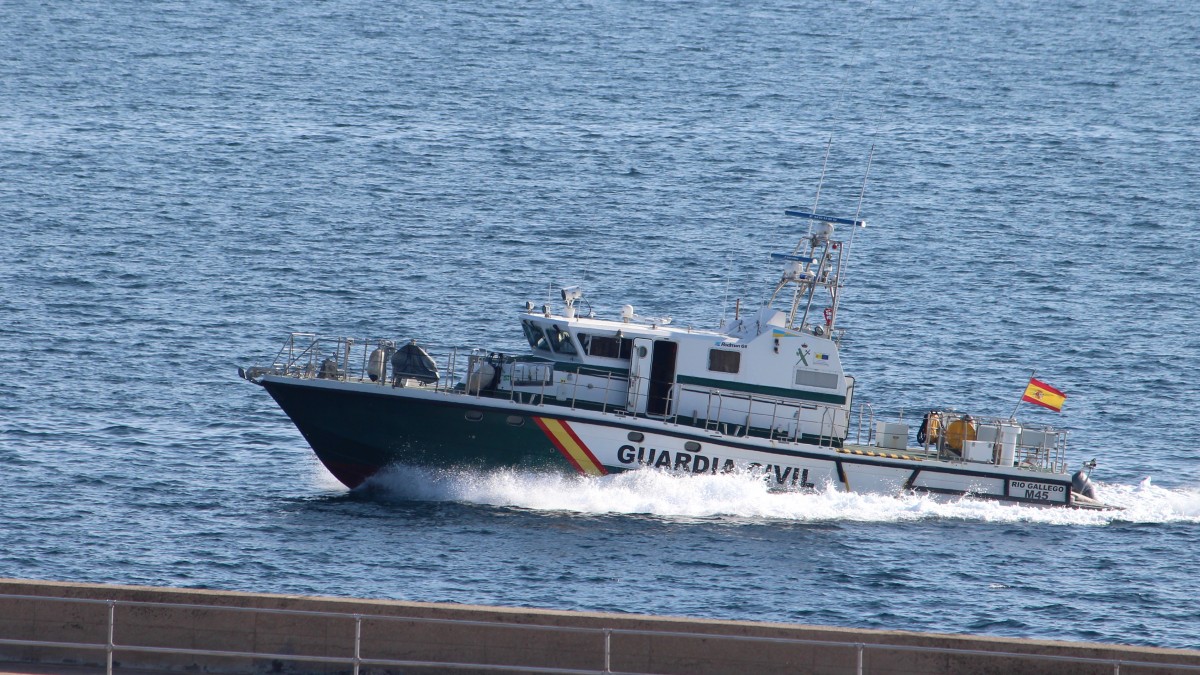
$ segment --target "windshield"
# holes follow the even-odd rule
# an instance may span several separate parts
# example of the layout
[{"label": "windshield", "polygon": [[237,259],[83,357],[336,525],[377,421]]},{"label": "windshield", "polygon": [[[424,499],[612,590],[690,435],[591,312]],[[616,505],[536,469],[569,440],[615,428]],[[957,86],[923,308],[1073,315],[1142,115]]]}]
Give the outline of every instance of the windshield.
[{"label": "windshield", "polygon": [[536,325],[529,321],[522,321],[522,326],[527,340],[531,348],[535,350],[549,351],[549,344],[542,330]]},{"label": "windshield", "polygon": [[549,339],[550,345],[554,352],[567,355],[576,355],[577,351],[568,331],[561,329],[556,325],[546,329],[546,334]]}]

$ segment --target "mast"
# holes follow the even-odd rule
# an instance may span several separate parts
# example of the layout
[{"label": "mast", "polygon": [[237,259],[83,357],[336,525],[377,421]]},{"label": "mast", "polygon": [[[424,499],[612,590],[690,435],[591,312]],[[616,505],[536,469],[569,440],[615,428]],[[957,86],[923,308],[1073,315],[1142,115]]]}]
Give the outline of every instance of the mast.
[{"label": "mast", "polygon": [[[830,305],[828,318],[824,323],[832,331],[838,297],[843,259],[843,242],[835,237],[835,224],[865,226],[864,220],[831,216],[793,209],[785,209],[785,215],[804,218],[810,221],[810,235],[802,239],[799,246],[800,254],[770,254],[773,260],[784,262],[784,271],[771,296],[772,303],[784,288],[794,284],[793,300],[787,320],[789,328],[802,331],[809,327],[809,319],[818,289],[825,289],[828,293]],[[802,315],[800,311],[802,300],[804,305]]]},{"label": "mast", "polygon": [[[784,263],[784,270],[771,295],[768,306],[773,305],[782,291],[789,285],[794,285],[787,320],[788,329],[806,331],[818,336],[831,335],[835,327],[843,274],[849,259],[849,248],[853,245],[855,230],[851,231],[849,243],[835,237],[835,225],[848,225],[854,228],[865,227],[866,221],[860,218],[863,201],[874,149],[872,144],[856,211],[853,219],[820,214],[816,210],[825,173],[824,163],[813,210],[785,209],[785,215],[804,218],[809,221],[808,234],[800,240],[791,253],[772,253],[771,259]],[[829,304],[824,310],[822,323],[809,322],[818,289],[825,289]],[[827,163],[829,149],[827,145],[826,158]]]}]

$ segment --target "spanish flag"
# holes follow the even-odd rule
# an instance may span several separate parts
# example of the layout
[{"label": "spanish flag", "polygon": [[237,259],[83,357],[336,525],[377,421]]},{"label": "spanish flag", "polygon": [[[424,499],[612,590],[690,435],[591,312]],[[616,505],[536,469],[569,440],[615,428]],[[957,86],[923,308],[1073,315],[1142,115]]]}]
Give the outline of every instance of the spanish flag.
[{"label": "spanish flag", "polygon": [[1048,408],[1060,413],[1067,394],[1043,382],[1031,377],[1023,396],[1021,400]]}]

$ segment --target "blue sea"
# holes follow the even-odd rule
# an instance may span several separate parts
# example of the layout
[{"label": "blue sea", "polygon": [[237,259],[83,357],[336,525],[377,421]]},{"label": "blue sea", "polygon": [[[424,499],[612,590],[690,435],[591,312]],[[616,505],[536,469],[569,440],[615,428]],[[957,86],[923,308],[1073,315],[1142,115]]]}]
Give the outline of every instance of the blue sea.
[{"label": "blue sea", "polygon": [[[0,576],[686,616],[1200,648],[1200,130],[1200,8],[1185,2],[823,2],[615,1],[57,2],[4,1],[0,13]],[[769,493],[752,479],[639,473],[593,479],[518,473],[444,474],[397,468],[353,492],[337,484],[264,391],[237,378],[236,368],[269,362],[289,331],[419,340],[440,358],[455,345],[520,350],[519,307],[577,283],[600,315],[615,316],[622,305],[706,329],[763,298],[779,273],[767,254],[793,248],[804,224],[782,216],[784,206],[813,206],[843,216],[857,213],[868,157],[872,156],[841,312],[844,364],[858,379],[857,400],[909,420],[934,405],[1008,416],[1031,373],[1068,393],[1062,414],[1023,407],[1024,418],[1071,429],[1071,467],[1096,457],[1100,497],[1125,509],[1100,513],[897,496]]]}]

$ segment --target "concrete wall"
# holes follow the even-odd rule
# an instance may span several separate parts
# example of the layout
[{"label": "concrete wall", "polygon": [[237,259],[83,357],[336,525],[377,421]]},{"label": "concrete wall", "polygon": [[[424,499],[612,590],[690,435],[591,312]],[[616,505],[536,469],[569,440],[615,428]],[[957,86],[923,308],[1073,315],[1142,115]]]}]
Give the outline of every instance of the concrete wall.
[{"label": "concrete wall", "polygon": [[[355,616],[469,620],[482,623],[462,625],[364,619],[361,626],[362,657],[368,658],[488,664],[601,671],[604,667],[603,633],[525,630],[518,625],[655,631],[658,635],[612,635],[611,670],[618,672],[712,675],[727,673],[856,673],[857,657],[855,649],[730,640],[731,635],[949,648],[1153,662],[1155,667],[1120,666],[1121,675],[1197,672],[1171,667],[1171,663],[1200,667],[1200,652],[1092,644],[660,617],[140,587],[46,582],[0,579],[0,639],[106,643],[108,606],[5,598],[12,595],[205,605],[201,608],[115,606],[115,644],[302,655],[354,656]],[[1044,673],[1059,675],[1113,673],[1112,665],[1080,664],[996,656],[929,654],[869,648],[864,654],[864,672],[872,675]],[[114,657],[122,672],[146,669],[211,672],[350,672],[349,665],[323,665],[292,660],[119,652]],[[0,661],[104,664],[104,650],[77,651],[61,648],[0,645]],[[234,608],[259,608],[335,612],[337,617],[248,613]],[[435,669],[364,667],[363,673],[439,672]],[[662,632],[699,633],[703,637],[666,635]]]}]

